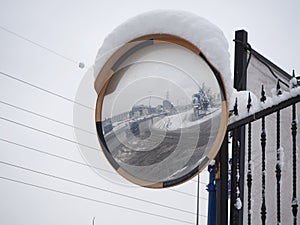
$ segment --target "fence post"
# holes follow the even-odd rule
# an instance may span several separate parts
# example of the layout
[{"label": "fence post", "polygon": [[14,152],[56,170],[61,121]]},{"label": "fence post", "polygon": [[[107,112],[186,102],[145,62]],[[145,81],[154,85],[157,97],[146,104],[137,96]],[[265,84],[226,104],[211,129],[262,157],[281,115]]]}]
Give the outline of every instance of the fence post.
[{"label": "fence post", "polygon": [[216,225],[216,187],[215,182],[216,168],[216,164],[214,164],[208,166],[208,170],[210,174],[209,180],[209,184],[207,186],[207,191],[209,192],[208,207],[208,216],[207,225]]},{"label": "fence post", "polygon": [[216,224],[219,225],[227,225],[228,223],[228,133],[226,133],[220,150],[216,158],[217,171],[216,178],[216,214],[217,214],[216,219]]},{"label": "fence post", "polygon": [[[237,200],[237,190],[239,190],[239,197],[243,205],[244,202],[244,172],[245,150],[245,126],[243,126],[233,130],[232,153],[231,187],[230,220],[230,225],[243,225],[243,210],[236,206]],[[246,90],[247,82],[247,32],[243,30],[239,30],[235,32],[235,49],[234,72],[234,86],[238,91],[242,90]],[[245,108],[240,110],[246,110]]]}]

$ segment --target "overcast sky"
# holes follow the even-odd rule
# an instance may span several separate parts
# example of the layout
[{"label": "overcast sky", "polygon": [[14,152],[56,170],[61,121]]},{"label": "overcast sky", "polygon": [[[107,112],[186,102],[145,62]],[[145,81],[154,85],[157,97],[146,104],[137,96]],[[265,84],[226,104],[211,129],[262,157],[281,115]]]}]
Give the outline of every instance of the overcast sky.
[{"label": "overcast sky", "polygon": [[[73,129],[69,126],[29,113],[29,111],[72,125],[73,121],[73,103],[67,100],[30,86],[29,83],[70,99],[74,100],[81,80],[85,75],[92,64],[104,38],[112,29],[132,16],[153,9],[177,9],[190,11],[208,19],[223,31],[229,43],[229,52],[233,56],[233,42],[235,29],[246,29],[249,33],[249,42],[252,47],[289,73],[294,69],[300,75],[300,62],[299,58],[300,44],[300,3],[296,0],[281,1],[277,0],[241,2],[243,1],[202,1],[198,0],[180,1],[168,0],[138,1],[62,0],[42,1],[0,0],[0,90],[0,178],[0,197],[1,201],[0,224],[20,224],[25,225],[46,224],[91,224],[94,216],[96,224],[186,224],[172,219],[181,220],[191,223],[195,223],[196,197],[196,181],[191,181],[170,190],[149,190],[132,185],[113,174],[102,171],[96,173],[86,166],[59,158],[59,156],[85,163],[77,145],[73,143],[75,139]],[[76,184],[17,168],[16,165],[97,187],[102,190]],[[91,143],[82,143],[99,150],[96,137],[91,134],[85,134],[90,135]],[[201,200],[201,214],[206,215],[207,201]],[[93,108],[96,100],[92,98],[83,103]],[[15,182],[19,181],[49,188],[48,190]],[[205,184],[201,184],[201,197],[206,198]],[[82,128],[94,132],[94,128],[83,124]],[[103,169],[112,170],[103,159]],[[78,62],[83,62],[86,66],[83,70],[78,67]],[[200,217],[201,224],[206,224],[206,217]],[[29,82],[25,84],[10,76]],[[50,188],[64,193],[52,192]],[[204,175],[202,181],[208,183]],[[48,155],[40,151],[56,155]],[[7,163],[15,165],[10,167]]]}]

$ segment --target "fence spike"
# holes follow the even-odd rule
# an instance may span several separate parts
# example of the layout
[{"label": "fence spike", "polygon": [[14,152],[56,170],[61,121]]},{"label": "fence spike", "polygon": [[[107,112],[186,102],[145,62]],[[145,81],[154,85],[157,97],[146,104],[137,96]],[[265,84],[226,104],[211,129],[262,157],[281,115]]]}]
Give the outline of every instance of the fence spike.
[{"label": "fence spike", "polygon": [[248,114],[252,105],[251,102],[251,96],[250,91],[248,97],[248,102],[247,106],[248,112]]},{"label": "fence spike", "polygon": [[237,97],[236,99],[233,111],[235,116],[238,116],[238,110]]},{"label": "fence spike", "polygon": [[276,92],[277,96],[282,95],[282,93],[280,85],[280,81],[278,78],[277,83]]},{"label": "fence spike", "polygon": [[264,103],[266,100],[265,92],[264,89],[264,85],[262,85],[261,96],[260,101]]}]

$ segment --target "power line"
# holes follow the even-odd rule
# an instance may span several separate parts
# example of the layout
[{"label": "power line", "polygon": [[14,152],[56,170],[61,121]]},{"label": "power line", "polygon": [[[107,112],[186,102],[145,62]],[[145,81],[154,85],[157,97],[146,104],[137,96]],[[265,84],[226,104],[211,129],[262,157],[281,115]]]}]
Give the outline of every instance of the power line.
[{"label": "power line", "polygon": [[[5,102],[0,100],[0,103],[25,112],[29,113],[33,115],[38,116],[57,123],[70,127],[74,129],[77,129],[90,134],[95,135],[96,135],[95,133],[81,128],[79,127],[74,126],[70,124],[65,123],[61,121],[51,118],[35,112],[31,111],[15,105]],[[201,181],[198,183],[206,185],[206,183]],[[195,180],[194,180],[190,180],[197,183],[199,182]],[[97,169],[99,169],[98,167]]]},{"label": "power line", "polygon": [[[35,112],[31,111],[15,105],[5,102],[0,100],[0,103],[11,107],[25,112],[29,113],[33,115],[38,116],[57,123],[70,127],[74,129],[77,129],[90,134],[95,135],[97,134],[95,133],[82,128],[74,126],[70,124],[65,123],[61,121],[51,118]],[[194,180],[190,180],[197,183],[198,183],[198,181]],[[199,182],[201,184],[207,185],[203,182]],[[97,169],[99,169],[98,167]]]},{"label": "power line", "polygon": [[[66,100],[90,109],[94,110],[93,108],[76,102],[71,99],[65,97],[32,84],[23,80],[16,78],[2,72],[0,72],[1,74],[33,87],[48,93],[64,99]],[[29,42],[42,48],[70,61],[71,61],[77,64],[77,62],[58,53],[29,39],[23,37],[14,32],[7,30],[7,29],[0,26],[0,28]],[[15,108],[44,118],[73,128],[82,130],[84,131],[84,129],[79,128],[51,118],[42,115],[25,109],[23,108],[11,105],[11,104],[0,101],[1,103]],[[85,146],[85,147],[92,148],[92,147],[75,142],[66,138],[57,136],[57,135],[46,132],[14,121],[3,118],[0,118],[9,122],[12,122],[18,125],[20,125],[46,134],[55,137],[60,138],[66,141]],[[5,179],[10,181],[24,184],[39,188],[45,189],[51,191],[55,191],[62,194],[66,194],[66,193],[45,187],[42,187],[37,185],[26,183],[24,182],[11,179],[10,178],[0,177],[1,179]],[[90,199],[80,196],[83,198],[88,200],[92,200],[96,201],[100,203],[105,203],[94,199]],[[186,221],[178,220],[176,221],[179,221],[184,222],[192,224],[192,223]],[[157,214],[152,214],[146,212],[146,214],[153,215],[155,216]],[[69,193],[69,195],[73,195],[75,197],[81,197],[74,195]],[[89,133],[96,134],[91,132],[85,130],[85,131]],[[169,217],[161,216],[164,218],[168,218]],[[119,206],[122,208],[127,208],[125,207]],[[114,205],[109,203],[108,203],[110,205]],[[137,211],[136,210],[133,209],[133,211]],[[141,212],[141,210],[137,210],[140,212]],[[169,218],[175,220],[177,219]],[[118,205],[115,206],[119,207]],[[80,68],[80,63],[79,66]],[[179,192],[181,191],[176,191]],[[185,192],[180,192],[183,193]]]},{"label": "power line", "polygon": [[0,117],[0,119],[17,125],[33,130],[50,136],[63,140],[68,142],[82,146],[95,151],[101,151],[99,150],[101,149],[97,148],[84,144],[80,143],[64,137],[62,137],[52,133],[39,129],[26,125],[22,123],[17,122],[3,117]]},{"label": "power line", "polygon": [[[192,197],[196,197],[197,199],[197,196],[193,194],[188,193],[181,191],[172,189],[168,189],[168,190],[182,194]],[[199,197],[199,198],[204,200],[208,200],[208,199],[203,197]]]},{"label": "power line", "polygon": [[[0,163],[5,165],[9,166],[28,171],[34,173],[60,180],[74,184],[82,186],[100,191],[116,195],[120,196],[139,201],[158,206],[170,209],[179,211],[190,214],[195,215],[195,213],[189,211],[174,207],[158,203],[147,200],[142,199],[135,197],[127,195],[117,192],[111,191],[95,186],[83,183],[69,179],[61,177],[51,174],[36,170],[35,170],[18,165],[6,162],[0,160]],[[199,215],[204,217],[206,217],[203,215]]]},{"label": "power line", "polygon": [[28,42],[45,50],[50,52],[55,55],[60,57],[75,64],[79,66],[79,68],[83,69],[85,67],[84,63],[80,62],[78,62],[57,52],[36,42],[31,40],[32,39],[27,38],[23,36],[2,26],[0,26],[0,29],[17,37]]},{"label": "power line", "polygon": [[198,197],[196,195],[192,194],[177,190],[173,189],[167,189],[173,192],[175,192],[186,195],[192,197]]},{"label": "power line", "polygon": [[[52,136],[56,138],[76,144],[86,147],[92,150],[100,151],[100,149],[94,148],[94,147],[83,144],[57,135],[41,130],[24,124],[11,120],[8,119],[3,117],[0,117],[0,119],[1,119],[8,122],[13,123],[15,124],[26,128],[31,129],[35,131],[43,133],[47,135]],[[182,192],[185,194],[191,196],[196,197],[198,196],[194,195],[188,193]],[[169,189],[175,192],[181,193],[183,193],[177,190],[175,190]],[[18,145],[26,148],[28,147],[20,145]],[[2,140],[6,141],[7,140],[1,139],[0,140]],[[62,158],[64,157],[60,157],[58,158]],[[72,161],[74,162],[73,159]],[[90,167],[92,167],[91,165]]]},{"label": "power line", "polygon": [[114,174],[113,172],[102,168],[97,167],[84,163],[74,160],[58,155],[44,151],[40,150],[36,148],[31,147],[17,143],[13,141],[5,140],[7,139],[0,138],[1,141],[24,148],[25,149],[36,152],[50,156],[56,158],[71,162],[77,164],[99,170],[109,173]]},{"label": "power line", "polygon": [[[208,184],[202,181],[199,181],[199,182],[196,180],[192,179],[191,181],[193,182],[202,184],[206,185]],[[200,174],[199,173],[199,175],[200,175]]]},{"label": "power line", "polygon": [[14,80],[27,85],[39,90],[47,93],[60,98],[70,102],[74,104],[79,105],[85,108],[92,110],[94,110],[95,109],[91,107],[78,102],[66,97],[61,95],[48,90],[36,85],[21,79],[4,72],[0,71],[0,74]]},{"label": "power line", "polygon": [[[13,123],[17,125],[22,126],[26,128],[52,136],[69,142],[83,146],[93,150],[100,151],[99,149],[83,144],[77,142],[60,136],[41,130],[24,124],[13,121],[3,117],[0,117],[0,119],[4,120],[8,122]],[[112,172],[103,169],[86,164],[73,160],[57,155],[50,153],[45,152],[34,148],[19,144],[15,142],[10,141],[0,138],[0,140],[4,141],[8,143],[14,144],[21,147],[31,150],[54,157],[58,158],[75,163],[90,167],[95,169],[102,170],[106,172]],[[197,196],[192,194],[176,190],[170,189],[168,189],[168,190],[179,193],[189,196],[193,197],[197,197]],[[202,198],[206,200],[208,199],[204,198]]]},{"label": "power line", "polygon": [[86,147],[92,150],[100,151],[100,149],[92,147],[92,146],[87,145],[74,141],[73,140],[50,133],[43,130],[38,129],[21,123],[11,120],[8,119],[0,116],[0,119],[4,120],[8,122],[13,123],[20,126],[30,129],[34,130],[35,131],[40,132],[53,137],[61,139],[65,141],[66,141]]},{"label": "power line", "polygon": [[[74,126],[70,124],[65,123],[61,121],[51,118],[35,112],[25,109],[21,107],[15,106],[17,105],[10,104],[6,102],[0,100],[0,104],[1,103],[16,109],[29,113],[33,115],[41,117],[54,122],[67,126],[72,128],[77,129],[90,134],[96,135],[96,133],[89,131],[79,127]],[[200,182],[200,184],[202,184],[206,185],[206,183],[204,182]],[[191,181],[198,183],[198,181],[194,180]],[[17,124],[20,125],[22,124]]]},{"label": "power line", "polygon": [[[89,167],[95,169],[103,171],[111,174],[116,175],[116,174],[111,171],[107,170],[87,164],[74,160],[58,155],[40,150],[35,148],[20,144],[13,141],[5,140],[7,139],[0,138],[1,141],[14,145],[21,147],[28,150],[33,151],[50,156],[56,158],[74,163],[80,165]],[[177,190],[171,189],[166,189],[169,191],[175,192],[181,194],[192,197],[196,197],[198,196],[189,193]],[[198,197],[204,200],[208,200],[206,199],[208,198]]]},{"label": "power line", "polygon": [[123,206],[107,202],[98,200],[96,199],[90,198],[83,196],[74,194],[67,192],[62,191],[55,189],[30,183],[6,177],[0,176],[0,180],[1,179],[8,181],[25,185],[32,187],[49,191],[73,197],[98,203],[116,207],[124,209],[131,211],[149,215],[166,219],[178,222],[186,223],[187,224],[192,224],[194,223],[188,221],[172,218],[174,217],[170,217],[162,215],[149,212],[141,210]]},{"label": "power line", "polygon": [[[0,74],[10,78],[38,89],[48,93],[66,100],[71,102],[93,110],[95,110],[93,108],[74,101],[73,100],[60,95],[35,85],[28,82],[15,77],[8,74],[0,71]],[[86,147],[92,149],[99,151],[99,149],[91,147],[63,137],[35,128],[29,126],[24,124],[19,123],[15,121],[10,120],[6,118],[0,117],[0,119],[4,120],[8,122],[14,123],[20,126],[26,127],[26,128],[34,130],[60,139],[71,142],[75,144],[81,145]],[[48,117],[42,115],[11,104],[1,101],[0,100],[1,103],[32,114],[45,118],[64,125],[72,127],[76,129],[84,130],[84,129],[70,125],[52,118]],[[41,151],[22,145],[15,143],[13,144],[15,144],[25,148],[33,150],[38,151],[41,153],[47,154],[52,156],[55,157],[77,163],[97,169],[104,170],[100,168],[99,168],[69,159],[68,159],[64,157]],[[195,195],[180,191],[176,190],[168,189],[168,190],[183,194],[194,197],[198,197]],[[14,143],[3,139],[0,140],[5,141],[9,143]],[[93,133],[92,132],[85,130],[86,132],[91,133]],[[111,171],[107,171],[105,172],[109,172]]]},{"label": "power line", "polygon": [[21,111],[26,112],[39,117],[55,122],[72,128],[75,129],[80,130],[87,133],[94,135],[96,135],[96,133],[92,132],[82,128],[74,126],[70,124],[54,119],[50,117],[45,116],[41,114],[34,112],[18,106],[5,102],[0,100],[0,103],[11,107],[17,109]]}]

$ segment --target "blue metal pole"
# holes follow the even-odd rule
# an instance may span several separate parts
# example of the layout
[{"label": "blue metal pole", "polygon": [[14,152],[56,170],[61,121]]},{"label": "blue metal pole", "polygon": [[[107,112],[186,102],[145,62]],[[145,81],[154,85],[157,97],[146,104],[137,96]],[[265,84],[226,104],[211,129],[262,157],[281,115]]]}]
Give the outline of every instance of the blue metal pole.
[{"label": "blue metal pole", "polygon": [[215,179],[216,169],[216,165],[209,165],[208,168],[208,170],[210,174],[209,180],[209,184],[207,186],[207,191],[209,192],[208,205],[208,216],[207,225],[216,225],[216,190]]},{"label": "blue metal pole", "polygon": [[200,176],[198,173],[197,191],[197,214],[196,221],[196,225],[199,225],[199,191],[200,187],[199,189],[200,184],[199,186],[200,182]]}]

